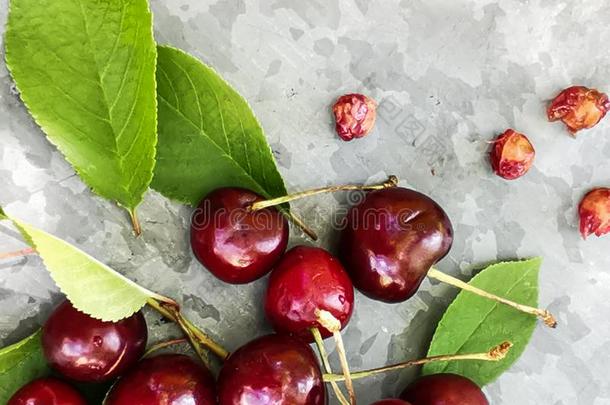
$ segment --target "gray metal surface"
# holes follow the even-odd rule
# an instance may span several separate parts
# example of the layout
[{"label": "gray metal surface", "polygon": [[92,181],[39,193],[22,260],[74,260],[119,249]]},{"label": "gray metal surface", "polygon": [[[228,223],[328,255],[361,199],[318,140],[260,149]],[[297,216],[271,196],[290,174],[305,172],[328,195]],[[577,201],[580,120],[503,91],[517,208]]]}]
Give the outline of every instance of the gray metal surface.
[{"label": "gray metal surface", "polygon": [[[577,231],[576,205],[584,192],[594,185],[610,185],[610,119],[573,140],[560,125],[545,122],[545,105],[563,86],[583,84],[609,91],[610,63],[610,5],[605,1],[502,0],[450,1],[282,0],[152,1],[158,41],[180,47],[210,63],[251,102],[267,133],[289,190],[301,190],[312,186],[379,179],[394,173],[405,183],[433,197],[446,208],[455,225],[456,243],[439,268],[467,279],[473,268],[495,260],[543,255],[540,301],[557,315],[561,327],[553,331],[539,326],[523,357],[496,382],[485,388],[492,404],[523,405],[610,405],[610,299],[610,237],[581,241]],[[260,305],[265,279],[247,286],[228,286],[213,278],[191,257],[187,236],[190,209],[149,191],[139,211],[144,229],[143,237],[134,239],[124,213],[116,205],[92,194],[34,124],[15,93],[4,62],[0,62],[0,204],[12,214],[72,242],[143,285],[182,301],[191,317],[231,350],[268,330]],[[404,304],[389,306],[357,295],[357,308],[345,335],[351,365],[357,370],[423,355],[440,315],[457,292],[452,288],[426,281],[417,296]],[[0,343],[8,344],[34,331],[61,297],[36,256],[0,262]],[[534,169],[521,179],[510,183],[493,176],[486,160],[487,141],[508,126],[527,133],[538,151]],[[329,107],[336,96],[351,91],[365,92],[380,102],[379,122],[370,137],[345,144],[334,135]],[[331,230],[333,217],[346,203],[344,194],[294,203],[295,209],[321,233],[321,246],[332,246],[336,233]],[[362,404],[397,393],[415,374],[413,370],[356,383]],[[0,252],[23,246],[13,231],[0,227]],[[0,24],[6,21],[7,0],[0,0]],[[308,242],[294,231],[291,244]],[[157,337],[168,327],[155,327]]]}]

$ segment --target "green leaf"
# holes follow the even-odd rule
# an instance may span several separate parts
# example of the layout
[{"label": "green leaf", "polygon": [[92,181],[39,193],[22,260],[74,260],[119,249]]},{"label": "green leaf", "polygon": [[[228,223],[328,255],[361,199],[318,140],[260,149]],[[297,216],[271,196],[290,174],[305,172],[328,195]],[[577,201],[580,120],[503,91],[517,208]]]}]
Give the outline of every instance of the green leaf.
[{"label": "green leaf", "polygon": [[95,318],[105,321],[116,321],[128,317],[143,307],[150,298],[159,298],[158,295],[138,285],[89,255],[70,244],[56,237],[23,222],[11,218],[26,240],[38,253],[43,260],[51,276],[60,289],[77,309]]},{"label": "green leaf", "polygon": [[6,404],[13,394],[24,385],[37,378],[43,377],[50,371],[43,354],[41,342],[41,333],[39,331],[21,341],[0,350],[0,404]]},{"label": "green leaf", "polygon": [[152,18],[146,0],[11,0],[5,41],[7,65],[21,94],[21,98],[37,123],[73,166],[85,183],[101,196],[115,201],[131,211],[139,204],[152,178],[156,139],[156,84],[155,80],[156,48],[152,33]]},{"label": "green leaf", "polygon": [[224,186],[237,186],[250,189],[266,197],[286,195],[286,190],[261,127],[246,101],[212,69],[193,57],[179,50],[161,45],[158,51],[157,79],[159,128],[159,140],[156,167],[152,187],[169,198],[196,205],[204,195],[216,188]]},{"label": "green leaf", "polygon": [[[500,343],[508,340],[514,344],[506,358],[498,362],[462,361],[426,364],[423,369],[423,374],[433,374],[445,372],[459,374],[471,379],[481,386],[485,385],[493,381],[516,361],[523,352],[532,335],[537,323],[536,317],[519,312],[509,307],[464,291],[462,291],[448,308],[438,325],[428,352],[428,356],[447,354],[461,354],[483,352]],[[488,267],[473,278],[469,284],[521,304],[537,307],[538,295],[538,275],[542,258],[534,258],[529,260],[498,263]]]},{"label": "green leaf", "polygon": [[7,217],[2,208],[1,206],[0,208],[0,220],[7,219]]}]

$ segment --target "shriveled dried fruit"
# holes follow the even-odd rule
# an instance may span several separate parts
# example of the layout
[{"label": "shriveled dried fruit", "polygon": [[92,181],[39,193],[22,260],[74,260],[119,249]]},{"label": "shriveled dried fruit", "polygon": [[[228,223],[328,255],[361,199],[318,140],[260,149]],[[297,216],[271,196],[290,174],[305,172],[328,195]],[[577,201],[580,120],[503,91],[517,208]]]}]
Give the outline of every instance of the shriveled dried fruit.
[{"label": "shriveled dried fruit", "polygon": [[376,118],[376,104],[373,100],[366,96],[361,94],[347,94],[340,97],[333,106],[333,111],[336,123],[336,131],[339,137],[345,141],[349,141],[355,138],[361,138],[367,135],[373,128]]},{"label": "shriveled dried fruit", "polygon": [[564,123],[571,134],[575,135],[578,130],[591,128],[597,124],[606,114],[610,107],[610,102],[607,95],[596,90],[581,86],[573,86],[562,91],[550,104],[547,111],[548,118],[550,122],[560,120]]},{"label": "shriveled dried fruit", "polygon": [[585,240],[589,235],[594,234],[598,237],[610,232],[610,188],[596,188],[586,194],[579,204],[580,233]]},{"label": "shriveled dried fruit", "polygon": [[508,128],[503,134],[498,136],[494,142],[490,156],[491,165],[495,173],[504,179],[511,180],[521,177],[529,170],[534,160],[535,152],[533,145],[525,135]]}]

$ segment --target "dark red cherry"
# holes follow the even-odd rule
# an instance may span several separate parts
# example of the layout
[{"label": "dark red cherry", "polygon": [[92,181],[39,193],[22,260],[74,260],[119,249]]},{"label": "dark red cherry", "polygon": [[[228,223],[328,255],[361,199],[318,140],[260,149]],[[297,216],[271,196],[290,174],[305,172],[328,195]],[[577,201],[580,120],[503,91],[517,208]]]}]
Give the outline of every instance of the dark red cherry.
[{"label": "dark red cherry", "polygon": [[326,403],[326,392],[316,357],[310,347],[297,338],[286,335],[277,335],[273,334],[258,338],[245,345],[233,353],[224,364],[221,370],[218,381],[219,405],[322,405]]},{"label": "dark red cherry", "polygon": [[376,402],[370,405],[411,405],[411,403],[398,399],[385,399]]},{"label": "dark red cherry", "polygon": [[482,391],[473,381],[465,377],[453,374],[436,374],[422,377],[406,388],[400,396],[404,400],[409,401],[414,405],[490,405]]},{"label": "dark red cherry", "polygon": [[255,202],[263,200],[261,196],[251,191],[240,188],[220,188],[207,195],[201,202],[193,215],[191,226],[191,247],[197,259],[216,277],[228,283],[239,284],[251,282],[267,274],[285,250],[288,242],[289,228],[286,218],[273,207],[250,212],[249,207]]},{"label": "dark red cherry", "polygon": [[68,384],[52,378],[41,378],[33,381],[24,386],[13,395],[9,400],[7,405],[86,405],[85,399],[73,388]]},{"label": "dark red cherry", "polygon": [[47,320],[43,328],[42,337],[42,344],[45,356],[50,365],[61,374],[66,377],[74,380],[86,382],[99,382],[109,380],[121,374],[138,361],[144,352],[147,340],[147,326],[141,311],[118,322],[104,322],[93,318],[77,310],[68,300],[57,307]]},{"label": "dark red cherry", "polygon": [[126,374],[112,387],[103,405],[181,405],[185,404],[192,405],[216,405],[216,398],[214,380],[208,369],[196,362],[188,356],[177,354],[166,354],[142,360],[130,371]]},{"label": "dark red cherry", "polygon": [[313,339],[309,328],[318,327],[323,337],[331,336],[332,332],[323,327],[318,320],[318,311],[322,310],[328,312],[341,323],[341,329],[347,324],[352,314],[354,305],[354,294],[352,282],[338,259],[323,249],[314,247],[297,246],[286,253],[271,273],[265,299],[265,312],[268,319],[278,333],[292,333],[308,341]]},{"label": "dark red cherry", "polygon": [[340,240],[340,257],[356,288],[371,298],[387,302],[401,302],[414,295],[431,266],[444,257],[450,249],[453,239],[453,232],[451,222],[441,207],[429,197],[413,190],[397,187],[373,191],[367,194],[361,203],[351,208],[348,212]]}]

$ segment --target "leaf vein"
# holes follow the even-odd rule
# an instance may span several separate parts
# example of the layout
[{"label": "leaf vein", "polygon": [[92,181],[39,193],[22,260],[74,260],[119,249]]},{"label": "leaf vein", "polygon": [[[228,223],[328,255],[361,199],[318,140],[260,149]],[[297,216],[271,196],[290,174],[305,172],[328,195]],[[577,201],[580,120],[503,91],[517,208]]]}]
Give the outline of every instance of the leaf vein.
[{"label": "leaf vein", "polygon": [[199,119],[200,123],[199,126],[203,131],[204,126],[203,119],[203,113],[201,109],[201,103],[198,91],[190,75],[183,67],[178,64],[173,60],[172,59],[172,63],[180,70],[181,70],[188,81],[195,95],[196,99],[196,103],[198,110],[199,115]]},{"label": "leaf vein", "polygon": [[112,59],[113,59],[117,49],[119,41],[122,35],[123,26],[125,14],[126,7],[128,6],[126,2],[121,9],[121,13],[119,26],[118,33],[115,38],[114,44],[103,70],[102,71],[100,77],[102,81],[103,81],[109,68],[111,64]]},{"label": "leaf vein", "polygon": [[[494,302],[490,309],[480,321],[479,321],[477,325],[468,336],[464,340],[460,346],[455,352],[455,355],[459,353],[469,340],[480,328],[490,315],[497,309],[499,305],[504,305],[497,302]],[[523,274],[507,291],[505,295],[509,296],[513,289],[517,287],[529,274],[533,269],[530,269]],[[448,368],[449,364],[448,362],[445,362],[440,372],[444,372]]]}]

